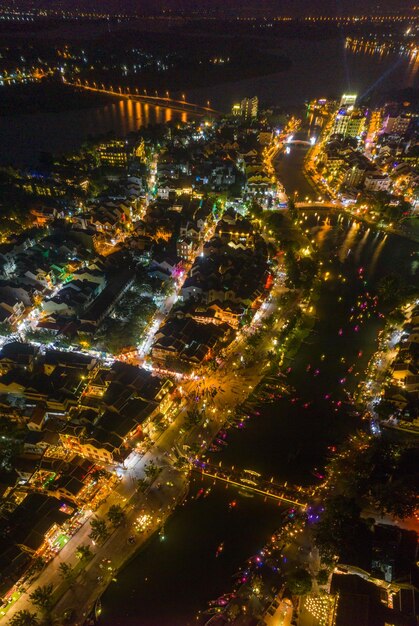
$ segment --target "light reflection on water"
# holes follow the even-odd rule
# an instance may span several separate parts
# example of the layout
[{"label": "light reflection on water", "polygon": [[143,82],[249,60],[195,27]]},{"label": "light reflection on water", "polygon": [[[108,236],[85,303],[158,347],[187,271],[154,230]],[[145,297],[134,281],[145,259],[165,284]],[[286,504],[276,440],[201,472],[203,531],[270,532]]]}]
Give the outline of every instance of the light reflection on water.
[{"label": "light reflection on water", "polygon": [[[348,45],[347,49],[354,58],[358,57],[362,59],[362,57],[377,57],[379,65],[387,61],[399,58],[401,61],[400,75],[403,87],[413,87],[419,68],[419,56],[416,49],[407,55],[406,50],[401,47],[399,51],[391,48],[385,48],[373,42],[355,42]],[[400,65],[396,63],[395,66]]]},{"label": "light reflection on water", "polygon": [[[284,43],[284,52],[292,61],[290,69],[267,76],[263,76],[216,85],[187,90],[188,98],[191,102],[204,103],[209,99],[214,107],[222,111],[229,111],[233,102],[251,94],[258,95],[262,102],[285,105],[299,104],[314,97],[338,97],[348,89],[360,95],[368,92],[382,94],[389,89],[398,89],[412,85],[417,78],[419,66],[419,54],[412,58],[400,57],[402,63],[395,65],[398,56],[394,53],[382,56],[346,50],[342,40],[313,41],[287,39]],[[12,163],[35,165],[40,151],[56,153],[74,151],[90,136],[95,136],[112,131],[119,136],[138,129],[142,125],[161,123],[176,119],[187,121],[189,114],[126,100],[116,100],[95,108],[27,115],[10,115],[0,118],[0,164]],[[290,186],[295,189],[300,188],[301,196],[312,195],[308,184],[302,186],[290,182]],[[284,85],[290,85],[290,89],[284,89]]]},{"label": "light reflection on water", "polygon": [[140,127],[158,123],[167,123],[173,120],[188,121],[188,114],[185,112],[175,111],[171,109],[151,105],[147,103],[142,103],[127,99],[125,99],[109,104],[102,108],[93,110],[93,114],[97,119],[97,123],[98,127],[111,128],[115,129],[116,134],[124,135],[136,130]]},{"label": "light reflection on water", "polygon": [[383,238],[379,242],[374,251],[374,252],[370,265],[368,272],[368,277],[370,278],[374,274],[376,269],[377,263],[385,245],[387,241],[387,234],[385,234]]},{"label": "light reflection on water", "polygon": [[[367,255],[369,259],[368,276],[370,278],[374,275],[377,265],[384,248],[387,241],[387,235],[379,232],[375,232],[355,220],[350,225],[347,230],[344,238],[338,249],[338,257],[340,262],[344,263],[348,256],[352,255],[356,263],[360,263],[364,248],[368,248]],[[316,227],[315,238],[316,244],[321,249],[336,238],[336,226],[331,224],[329,216],[320,223],[320,228]]]},{"label": "light reflection on water", "polygon": [[356,262],[359,262],[362,251],[368,239],[370,231],[370,228],[368,228],[365,233],[363,237],[360,241],[356,249],[355,254],[355,258]]},{"label": "light reflection on water", "polygon": [[419,69],[419,54],[415,54],[417,55],[412,56],[406,71],[406,87],[413,87],[415,83]]},{"label": "light reflection on water", "polygon": [[346,256],[351,252],[353,245],[358,235],[359,229],[359,224],[355,220],[351,226],[339,252],[339,259],[342,264],[345,260]]},{"label": "light reflection on water", "polygon": [[0,134],[2,141],[0,152],[0,164],[14,163],[35,166],[41,151],[57,153],[76,151],[87,138],[105,134],[112,130],[117,136],[122,136],[149,124],[164,123],[175,120],[188,121],[188,113],[123,99],[110,102],[104,106],[89,109],[16,115],[0,117]]}]

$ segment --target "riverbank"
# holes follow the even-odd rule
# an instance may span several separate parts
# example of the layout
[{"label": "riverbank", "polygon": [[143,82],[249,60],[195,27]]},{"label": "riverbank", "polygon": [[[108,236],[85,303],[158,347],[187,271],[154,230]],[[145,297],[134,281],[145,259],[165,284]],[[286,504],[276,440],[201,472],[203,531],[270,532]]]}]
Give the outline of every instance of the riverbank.
[{"label": "riverbank", "polygon": [[[322,183],[319,175],[315,173],[314,164],[314,155],[318,153],[321,149],[322,143],[322,137],[327,138],[330,128],[332,119],[332,116],[322,131],[322,135],[318,140],[318,143],[309,149],[305,154],[301,169],[301,173],[312,187],[316,190],[318,198],[314,198],[314,202],[318,199],[322,198],[326,198],[326,202],[329,200],[335,204],[337,209],[346,215],[359,220],[383,232],[390,233],[410,240],[419,243],[419,213],[412,213],[408,220],[405,218],[395,223],[399,226],[395,228],[391,222],[387,223],[377,215],[370,215],[366,209],[361,207],[354,202],[348,205],[344,204],[338,200],[338,195],[337,191],[330,188],[326,183]],[[313,200],[313,199],[307,196],[306,200]]]},{"label": "riverbank", "polygon": [[[273,352],[279,340],[284,340],[289,334],[295,345],[289,349],[293,354],[310,331],[314,322],[295,326],[288,323],[290,319],[297,318],[303,295],[308,296],[303,305],[310,310],[311,302],[310,298],[316,291],[296,291],[293,298],[284,285],[285,276],[283,267],[279,266],[269,299],[255,318],[256,322],[250,330],[240,332],[233,345],[223,357],[217,370],[199,378],[198,390],[194,381],[183,383],[184,394],[192,396],[190,403],[181,409],[180,415],[184,414],[198,402],[197,408],[208,405],[208,409],[200,423],[192,428],[177,444],[177,450],[194,450],[198,442],[198,455],[186,452],[176,459],[183,459],[185,468],[189,463],[206,457],[212,442],[221,431],[232,426],[236,420],[244,421],[255,405],[263,401],[264,396],[278,393],[269,389],[270,384],[268,379],[279,376],[281,356],[286,350],[286,342],[274,359]],[[284,226],[283,232],[289,236],[295,227],[290,220],[289,226]],[[299,236],[306,246],[311,244],[304,235]],[[292,493],[293,486],[289,486],[288,491],[285,486],[284,492]],[[182,427],[182,417],[174,428]],[[218,390],[214,397],[210,390]],[[284,496],[284,505],[290,502]],[[286,389],[282,381],[280,390]],[[266,381],[267,390],[263,389]]]}]

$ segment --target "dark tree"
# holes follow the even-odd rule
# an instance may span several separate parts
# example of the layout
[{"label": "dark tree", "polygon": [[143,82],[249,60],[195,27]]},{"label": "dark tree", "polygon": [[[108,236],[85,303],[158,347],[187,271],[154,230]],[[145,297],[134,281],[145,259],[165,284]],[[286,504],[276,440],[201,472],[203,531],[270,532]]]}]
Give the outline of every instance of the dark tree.
[{"label": "dark tree", "polygon": [[317,577],[316,578],[319,585],[323,585],[327,584],[329,576],[328,570],[326,569],[321,569],[317,575]]},{"label": "dark tree", "polygon": [[360,517],[360,507],[356,504],[355,500],[342,495],[337,495],[328,499],[322,517],[315,530],[316,543],[322,555],[329,559],[333,559],[334,556],[341,556],[342,550],[349,537],[353,537],[354,528],[358,526]]},{"label": "dark tree", "polygon": [[93,554],[89,546],[87,545],[80,544],[76,549],[76,555],[79,560],[83,562],[87,561],[88,560],[93,556]]},{"label": "dark tree", "polygon": [[14,615],[9,622],[9,626],[39,626],[39,621],[36,613],[32,613],[26,609],[18,612]]},{"label": "dark tree", "polygon": [[46,611],[47,613],[52,608],[53,602],[53,584],[48,584],[43,586],[38,586],[29,596],[33,604]]},{"label": "dark tree", "polygon": [[146,478],[152,481],[156,478],[160,471],[159,467],[152,461],[149,462],[149,463],[145,465],[144,471]]},{"label": "dark tree", "polygon": [[59,566],[60,574],[64,580],[68,582],[72,582],[75,578],[75,574],[73,569],[68,563],[62,562]]},{"label": "dark tree", "polygon": [[124,522],[126,517],[124,512],[121,506],[115,504],[110,507],[107,514],[108,519],[114,528],[118,527]]},{"label": "dark tree", "polygon": [[105,521],[95,518],[91,522],[91,531],[89,535],[90,538],[95,541],[99,541],[99,542],[103,541],[107,538],[108,534],[108,529]]},{"label": "dark tree", "polygon": [[298,214],[295,203],[293,198],[289,198],[288,201],[288,210],[290,215],[293,220],[297,218],[298,216]]},{"label": "dark tree", "polygon": [[300,568],[289,573],[286,580],[288,588],[293,595],[306,595],[311,591],[312,587],[312,580],[310,574],[304,569]]}]

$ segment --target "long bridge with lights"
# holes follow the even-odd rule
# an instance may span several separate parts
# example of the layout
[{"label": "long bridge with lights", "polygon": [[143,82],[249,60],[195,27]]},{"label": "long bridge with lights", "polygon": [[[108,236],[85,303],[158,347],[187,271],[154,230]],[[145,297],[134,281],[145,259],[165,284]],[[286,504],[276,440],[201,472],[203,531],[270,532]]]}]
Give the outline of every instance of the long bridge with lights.
[{"label": "long bridge with lights", "polygon": [[142,94],[138,89],[122,88],[123,87],[114,88],[113,86],[107,87],[103,84],[94,83],[90,84],[86,81],[77,80],[73,82],[63,78],[64,83],[71,86],[93,92],[100,93],[139,102],[157,107],[166,108],[181,112],[204,116],[219,116],[223,113],[210,107],[209,101],[205,107],[201,105],[187,101],[184,94],[180,100],[169,97],[169,92],[166,91],[165,96],[158,95],[158,91],[153,95],[148,94],[146,89]]},{"label": "long bridge with lights", "polygon": [[297,487],[293,487],[275,482],[273,478],[267,479],[262,476],[253,470],[223,467],[221,463],[217,465],[198,460],[192,466],[192,470],[202,475],[249,492],[265,497],[280,501],[286,504],[306,510],[307,503],[300,498],[299,494],[304,492],[303,488]]},{"label": "long bridge with lights", "polygon": [[295,202],[296,208],[306,210],[315,210],[330,209],[334,209],[339,210],[343,208],[342,202],[337,201],[321,200],[322,201],[314,200],[313,201]]}]

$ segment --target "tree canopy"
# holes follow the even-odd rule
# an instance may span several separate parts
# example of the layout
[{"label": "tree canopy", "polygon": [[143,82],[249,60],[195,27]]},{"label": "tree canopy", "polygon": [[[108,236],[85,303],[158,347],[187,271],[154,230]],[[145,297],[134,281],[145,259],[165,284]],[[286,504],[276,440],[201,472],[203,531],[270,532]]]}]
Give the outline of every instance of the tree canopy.
[{"label": "tree canopy", "polygon": [[53,584],[48,584],[43,586],[38,586],[29,596],[33,604],[44,610],[48,612],[52,608],[53,602]]},{"label": "tree canopy", "polygon": [[290,591],[294,595],[306,595],[311,591],[312,587],[312,580],[309,572],[302,568],[299,568],[289,573],[286,580],[287,585]]},{"label": "tree canopy", "polygon": [[14,614],[10,620],[9,625],[12,626],[39,626],[39,620],[36,613],[32,613],[26,609],[18,612]]}]

